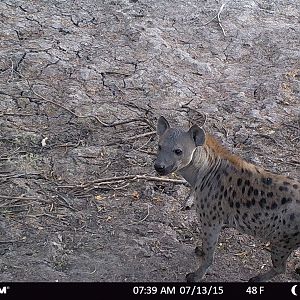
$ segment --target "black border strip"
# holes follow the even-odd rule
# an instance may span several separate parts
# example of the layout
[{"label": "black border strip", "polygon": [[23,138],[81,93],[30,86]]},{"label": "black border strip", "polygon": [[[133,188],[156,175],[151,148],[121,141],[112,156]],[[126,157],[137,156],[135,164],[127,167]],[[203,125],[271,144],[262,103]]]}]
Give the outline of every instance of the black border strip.
[{"label": "black border strip", "polygon": [[[273,297],[285,299],[300,299],[300,282],[278,283],[206,283],[148,283],[99,283],[87,282],[83,283],[79,282],[40,282],[36,283],[32,282],[2,282],[0,285],[0,299],[12,298],[21,299],[27,298],[32,299],[37,298],[42,300],[46,298],[53,299],[63,297],[67,295],[67,299],[82,297],[80,298],[92,297],[92,299],[104,299],[108,296],[110,300],[113,297],[120,297],[124,298],[129,296],[133,299],[141,296],[145,297],[160,296],[161,298],[170,297],[183,297],[187,296],[192,297],[239,297],[239,299],[246,297],[252,298]],[[292,295],[293,290],[298,296]]]}]

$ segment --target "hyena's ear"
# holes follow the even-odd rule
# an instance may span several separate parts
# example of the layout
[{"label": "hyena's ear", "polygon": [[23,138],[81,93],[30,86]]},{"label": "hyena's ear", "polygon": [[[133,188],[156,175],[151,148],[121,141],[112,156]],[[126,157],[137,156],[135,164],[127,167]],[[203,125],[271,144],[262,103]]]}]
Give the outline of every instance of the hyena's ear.
[{"label": "hyena's ear", "polygon": [[196,147],[198,146],[202,146],[205,142],[205,134],[204,130],[197,125],[195,124],[190,128],[188,132],[192,138],[195,143]]},{"label": "hyena's ear", "polygon": [[157,133],[159,136],[163,135],[164,132],[169,128],[170,128],[170,126],[167,120],[162,116],[158,119],[157,126]]}]

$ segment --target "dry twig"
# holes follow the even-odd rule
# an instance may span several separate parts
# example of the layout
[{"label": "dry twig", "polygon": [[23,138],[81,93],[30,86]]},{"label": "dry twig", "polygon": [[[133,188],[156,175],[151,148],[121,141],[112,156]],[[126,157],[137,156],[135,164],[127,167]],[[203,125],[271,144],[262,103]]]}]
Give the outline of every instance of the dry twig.
[{"label": "dry twig", "polygon": [[133,222],[128,225],[134,225],[139,224],[146,220],[148,218],[150,209],[150,205],[148,203],[147,208],[147,212],[146,216],[142,219],[136,222]]},{"label": "dry twig", "polygon": [[186,180],[181,180],[168,178],[152,176],[144,175],[126,175],[122,176],[118,176],[105,178],[98,179],[81,184],[77,185],[61,185],[57,187],[62,188],[83,188],[88,187],[93,184],[106,184],[117,183],[121,182],[125,180],[145,180],[150,181],[167,182],[177,184],[186,184]]},{"label": "dry twig", "polygon": [[38,176],[42,178],[43,178],[41,173],[22,173],[18,174],[10,174],[0,175],[0,178],[8,179],[11,178],[27,178],[27,179],[31,177],[29,176]]},{"label": "dry twig", "polygon": [[8,243],[23,242],[25,241],[19,240],[0,240],[0,244]]},{"label": "dry twig", "polygon": [[[201,127],[205,126],[205,124],[207,120],[207,115],[204,113],[202,113],[195,109],[191,107],[187,104],[184,104],[180,106],[187,110],[188,118],[189,116],[190,125],[197,124]],[[201,121],[200,123],[200,119],[201,117]],[[199,125],[198,123],[199,121]]]},{"label": "dry twig", "polygon": [[224,29],[222,25],[220,16],[223,10],[225,5],[226,5],[228,1],[227,1],[223,3],[220,8],[217,14],[210,20],[201,26],[204,26],[208,24],[214,20],[215,19],[219,20],[218,21],[218,23],[222,31],[224,36],[226,36],[225,30]]},{"label": "dry twig", "polygon": [[19,113],[15,113],[5,112],[1,114],[0,113],[0,117],[7,116],[33,116],[33,114]]},{"label": "dry twig", "polygon": [[0,195],[0,199],[9,199],[24,200],[39,200],[38,198],[34,197],[26,197],[14,196],[4,195]]},{"label": "dry twig", "polygon": [[126,124],[136,122],[141,122],[145,123],[150,126],[148,127],[154,128],[153,124],[148,120],[144,118],[134,118],[132,119],[120,121],[114,123],[108,124],[105,126],[103,127],[113,127]]},{"label": "dry twig", "polygon": [[153,151],[149,151],[141,149],[133,149],[136,151],[140,152],[153,156],[157,154],[157,153]]},{"label": "dry twig", "polygon": [[110,142],[112,143],[105,144],[105,146],[110,146],[123,143],[129,141],[138,139],[144,137],[154,135],[156,134],[156,131],[150,131],[152,132],[147,132],[142,134],[136,135],[128,138],[122,139],[116,141]]}]

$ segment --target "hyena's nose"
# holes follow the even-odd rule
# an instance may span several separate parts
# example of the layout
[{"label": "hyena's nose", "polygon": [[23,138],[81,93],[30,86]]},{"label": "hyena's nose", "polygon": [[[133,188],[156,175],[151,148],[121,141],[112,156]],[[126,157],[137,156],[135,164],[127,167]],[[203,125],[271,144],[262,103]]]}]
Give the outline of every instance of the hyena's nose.
[{"label": "hyena's nose", "polygon": [[159,174],[164,173],[165,169],[165,166],[155,163],[154,166],[155,169]]}]

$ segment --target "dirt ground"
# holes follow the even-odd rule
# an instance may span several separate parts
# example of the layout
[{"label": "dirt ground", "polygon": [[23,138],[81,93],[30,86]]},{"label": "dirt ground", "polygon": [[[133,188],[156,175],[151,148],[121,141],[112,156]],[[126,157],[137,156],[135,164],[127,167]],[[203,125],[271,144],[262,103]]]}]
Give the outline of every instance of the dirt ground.
[{"label": "dirt ground", "polygon": [[[185,281],[185,274],[194,270],[197,260],[193,251],[200,239],[194,208],[186,210],[184,204],[189,190],[175,174],[169,177],[175,182],[152,181],[140,175],[156,176],[153,163],[156,146],[155,125],[158,117],[163,114],[172,124],[187,127],[195,118],[200,124],[206,115],[205,129],[213,134],[233,152],[252,162],[275,172],[299,178],[300,114],[300,25],[299,20],[300,4],[299,0],[248,0],[242,1],[172,0],[121,0],[31,1],[5,0],[0,2],[0,213],[0,281],[164,281]],[[267,244],[231,229],[224,229],[219,240],[214,263],[204,281],[245,281],[271,265]],[[276,277],[274,281],[300,281],[295,269],[299,265],[300,249],[290,255],[286,274]],[[191,115],[191,108],[200,113]]]}]

